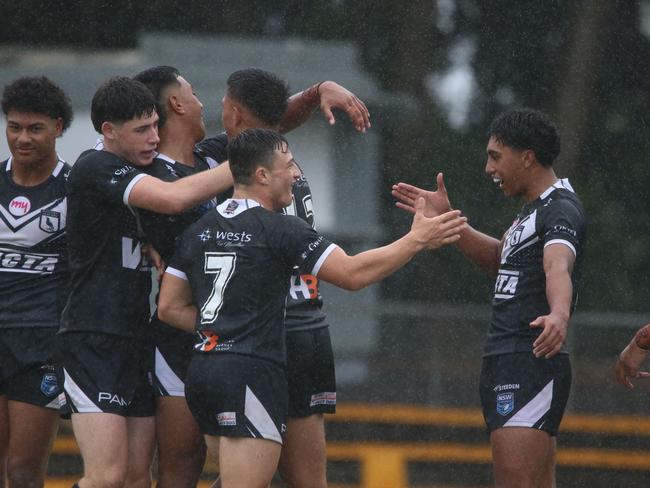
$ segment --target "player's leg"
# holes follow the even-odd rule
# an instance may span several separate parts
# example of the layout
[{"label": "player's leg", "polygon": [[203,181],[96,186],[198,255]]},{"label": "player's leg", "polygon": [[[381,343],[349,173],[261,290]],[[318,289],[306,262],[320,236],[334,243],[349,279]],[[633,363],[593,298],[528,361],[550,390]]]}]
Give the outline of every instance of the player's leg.
[{"label": "player's leg", "polygon": [[283,479],[290,488],[327,488],[326,471],[326,449],[324,419],[324,414],[314,414],[304,418],[290,417],[287,422],[287,430],[283,438],[283,444],[279,468]]},{"label": "player's leg", "polygon": [[548,461],[552,454],[554,441],[548,433],[540,430],[523,427],[500,428],[491,433],[492,457],[493,455],[495,486],[499,488],[543,488],[540,483],[548,469]]},{"label": "player's leg", "polygon": [[168,396],[157,398],[156,424],[158,451],[158,488],[191,488],[196,486],[205,462],[206,448],[203,436],[191,413],[184,397],[177,397]]},{"label": "player's leg", "polygon": [[271,440],[233,437],[222,437],[220,440],[219,453],[220,475],[222,488],[266,488],[270,483],[277,468],[281,449],[281,444]]},{"label": "player's leg", "polygon": [[316,329],[288,331],[286,337],[287,377],[289,389],[289,403],[287,429],[283,437],[283,445],[279,469],[284,482],[291,488],[327,488],[326,465],[327,465],[324,414],[334,414],[336,405],[336,386],[333,356],[328,326]]},{"label": "player's leg", "polygon": [[103,413],[72,413],[72,420],[73,431],[84,463],[84,474],[82,479],[78,482],[79,488],[123,488],[126,479],[128,466],[128,444],[127,421],[125,417],[115,414]]},{"label": "player's leg", "polygon": [[59,414],[58,409],[48,408],[18,401],[9,401],[8,402],[9,426],[9,442],[6,472],[9,487],[40,487],[44,486],[44,481],[48,458],[52,443],[57,431],[59,420]]},{"label": "player's leg", "polygon": [[0,397],[0,486],[4,488],[5,484],[7,454],[9,439],[9,417],[7,396],[3,393]]},{"label": "player's leg", "polygon": [[548,456],[545,465],[544,472],[541,481],[539,485],[542,488],[556,488],[556,460],[557,442],[556,437],[552,437],[552,445]]},{"label": "player's leg", "polygon": [[155,447],[155,419],[152,415],[145,417],[127,417],[128,455],[128,467],[125,488],[149,488],[151,485],[151,468]]}]

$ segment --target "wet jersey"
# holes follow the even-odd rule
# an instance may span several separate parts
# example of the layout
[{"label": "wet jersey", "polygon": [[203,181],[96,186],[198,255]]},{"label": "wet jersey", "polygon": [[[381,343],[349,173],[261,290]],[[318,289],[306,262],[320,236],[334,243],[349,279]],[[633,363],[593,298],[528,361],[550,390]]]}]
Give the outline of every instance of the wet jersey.
[{"label": "wet jersey", "polygon": [[[290,280],[290,286],[287,301],[285,324],[288,331],[313,329],[326,326],[326,315],[322,310],[323,301],[319,289],[319,280],[313,275],[303,269],[295,268]],[[297,216],[315,228],[314,213],[311,191],[306,177],[301,169],[301,175],[293,188],[293,203],[282,211],[286,214]],[[197,146],[220,162],[227,160],[227,137],[224,133],[214,137],[205,139]]]},{"label": "wet jersey", "polygon": [[204,341],[194,348],[204,352],[225,352],[249,355],[281,364],[285,363],[285,331],[284,326],[285,304],[293,267],[299,265],[315,277],[322,264],[336,246],[317,234],[315,230],[300,219],[266,210],[253,200],[230,200],[219,205],[216,211],[209,212],[183,234],[176,252],[166,272],[189,281],[198,313],[196,328],[203,333]]},{"label": "wet jersey", "polygon": [[534,341],[543,330],[529,327],[530,322],[542,315],[547,315],[550,311],[546,295],[546,281],[543,265],[543,252],[547,245],[558,243],[568,246],[576,257],[572,277],[573,288],[572,311],[577,297],[576,281],[579,276],[584,247],[586,228],[586,217],[581,203],[568,181],[564,179],[557,182],[534,201],[524,205],[504,237],[500,266],[496,280],[492,305],[492,314],[485,349],[485,356],[518,352],[530,352]]},{"label": "wet jersey", "polygon": [[[194,208],[177,215],[165,215],[142,209],[138,209],[141,218],[142,226],[147,239],[160,254],[166,263],[170,260],[173,254],[176,240],[188,225],[197,221],[206,211],[215,207],[217,202],[210,200]],[[217,162],[211,158],[202,156],[198,152],[195,159],[196,163],[194,167],[175,161],[163,154],[159,154],[153,161],[151,165],[142,168],[143,172],[167,182],[172,182],[177,180],[217,166]]]},{"label": "wet jersey", "polygon": [[0,304],[0,328],[45,327],[58,328],[61,312],[65,301],[68,272],[66,241],[66,222],[67,204],[65,183],[71,168],[63,161],[59,159],[50,177],[41,184],[31,187],[17,185],[12,178],[12,157],[0,164]]},{"label": "wet jersey", "polygon": [[141,253],[142,231],[135,211],[127,205],[133,185],[146,176],[141,170],[109,152],[102,150],[90,150],[81,155],[71,170],[68,180],[68,222],[67,226],[71,281],[70,294],[62,317],[61,332],[87,331],[129,337],[136,337],[148,322],[149,314],[149,295],[151,287],[150,268]]}]

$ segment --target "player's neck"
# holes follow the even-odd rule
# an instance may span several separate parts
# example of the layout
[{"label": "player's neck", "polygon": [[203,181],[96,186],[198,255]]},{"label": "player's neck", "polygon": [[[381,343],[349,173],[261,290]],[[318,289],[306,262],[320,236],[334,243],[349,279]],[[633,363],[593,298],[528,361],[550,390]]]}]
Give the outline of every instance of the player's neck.
[{"label": "player's neck", "polygon": [[270,199],[266,198],[258,191],[249,187],[235,185],[232,199],[240,199],[244,200],[246,199],[253,200],[257,202],[263,207],[268,210],[273,211],[275,210],[272,207],[272,203]]},{"label": "player's neck", "polygon": [[38,185],[47,180],[52,173],[58,161],[57,153],[52,153],[48,158],[31,163],[19,163],[14,159],[11,166],[11,178],[17,185],[29,187]]},{"label": "player's neck", "polygon": [[190,133],[186,130],[182,130],[182,128],[173,126],[176,124],[167,124],[159,130],[160,141],[158,145],[158,152],[163,154],[178,162],[188,166],[195,166],[195,162],[194,149],[197,142],[196,135]]},{"label": "player's neck", "polygon": [[529,203],[537,199],[549,188],[559,180],[552,167],[541,167],[531,179],[531,183],[523,196],[524,200]]}]

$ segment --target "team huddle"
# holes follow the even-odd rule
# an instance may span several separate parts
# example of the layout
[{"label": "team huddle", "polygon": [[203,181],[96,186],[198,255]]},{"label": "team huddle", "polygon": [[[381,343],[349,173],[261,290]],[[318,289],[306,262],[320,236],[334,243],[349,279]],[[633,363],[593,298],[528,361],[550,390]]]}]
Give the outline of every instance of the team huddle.
[{"label": "team huddle", "polygon": [[[390,244],[351,256],[316,230],[310,187],[283,134],[303,124],[318,107],[333,124],[332,108],[342,109],[361,133],[371,126],[364,102],[333,81],[321,82],[291,97],[285,81],[258,68],[233,72],[221,104],[224,133],[206,138],[201,104],[188,81],[173,67],[158,66],[129,77],[111,77],[96,91],[91,104],[91,121],[101,140],[70,165],[59,158],[54,143],[71,124],[72,112],[67,95],[48,78],[20,78],[4,88],[2,103],[11,157],[0,164],[0,325],[0,477],[9,487],[43,486],[49,451],[61,415],[70,416],[85,468],[75,487],[150,487],[152,459],[157,451],[157,487],[196,487],[208,451],[218,453],[220,474],[213,487],[267,487],[277,471],[290,487],[327,487],[324,415],[336,412],[336,384],[329,327],[317,283],[322,280],[348,290],[358,290],[397,272],[418,253],[454,243],[468,258],[497,278],[480,382],[481,403],[490,435],[496,486],[555,486],[555,439],[569,395],[572,371],[564,343],[575,299],[585,240],[585,212],[569,181],[557,178],[552,166],[560,151],[558,131],[543,113],[527,109],[510,110],[495,119],[488,132],[486,173],[508,197],[521,197],[525,204],[501,240],[477,232],[450,203],[442,174],[438,175],[436,192],[399,182],[391,189],[398,207],[413,214],[410,232]],[[153,269],[162,278],[154,312],[149,313]],[[628,364],[627,376],[640,377],[638,365]]]}]

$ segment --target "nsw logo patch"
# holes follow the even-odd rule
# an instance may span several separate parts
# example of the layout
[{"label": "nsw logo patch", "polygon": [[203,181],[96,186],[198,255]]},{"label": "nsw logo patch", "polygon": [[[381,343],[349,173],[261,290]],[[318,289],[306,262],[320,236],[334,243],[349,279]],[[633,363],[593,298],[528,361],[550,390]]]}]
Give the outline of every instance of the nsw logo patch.
[{"label": "nsw logo patch", "polygon": [[514,392],[505,392],[497,395],[496,400],[496,410],[500,415],[505,416],[512,412],[514,408]]},{"label": "nsw logo patch", "polygon": [[51,397],[58,393],[58,380],[56,374],[52,373],[45,373],[42,378],[40,389],[43,394],[48,397]]}]

